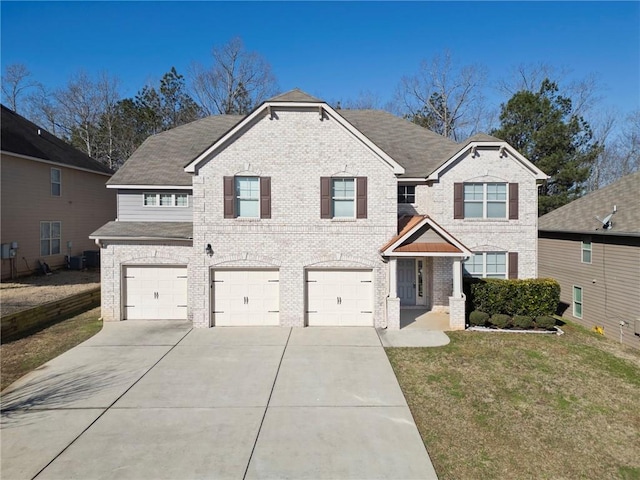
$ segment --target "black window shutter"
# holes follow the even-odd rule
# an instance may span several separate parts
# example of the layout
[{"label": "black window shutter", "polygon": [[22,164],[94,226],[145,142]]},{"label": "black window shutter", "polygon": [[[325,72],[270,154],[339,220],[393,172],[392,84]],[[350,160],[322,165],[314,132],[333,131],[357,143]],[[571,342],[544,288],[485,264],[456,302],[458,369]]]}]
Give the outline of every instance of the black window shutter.
[{"label": "black window shutter", "polygon": [[320,182],[320,191],[321,199],[320,197],[321,209],[321,218],[331,218],[332,214],[331,209],[331,177],[321,177]]},{"label": "black window shutter", "polygon": [[463,183],[454,183],[454,219],[464,219],[464,199],[463,195],[464,195]]},{"label": "black window shutter", "polygon": [[508,279],[518,279],[518,252],[508,252]]},{"label": "black window shutter", "polygon": [[519,219],[519,187],[518,183],[509,183],[509,213],[508,219]]},{"label": "black window shutter", "polygon": [[264,218],[266,219],[271,218],[271,177],[260,177],[260,218]]},{"label": "black window shutter", "polygon": [[362,219],[367,218],[367,177],[357,177],[356,194],[357,195],[356,202],[356,218]]},{"label": "black window shutter", "polygon": [[235,178],[232,176],[225,176],[223,180],[224,211],[224,218],[235,218]]}]

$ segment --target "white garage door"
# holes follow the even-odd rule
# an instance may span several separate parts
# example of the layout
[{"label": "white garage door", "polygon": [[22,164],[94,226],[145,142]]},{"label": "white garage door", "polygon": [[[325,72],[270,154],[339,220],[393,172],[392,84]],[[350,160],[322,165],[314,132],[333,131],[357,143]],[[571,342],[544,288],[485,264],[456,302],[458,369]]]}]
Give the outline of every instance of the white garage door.
[{"label": "white garage door", "polygon": [[306,279],[307,285],[307,322],[309,326],[373,326],[373,303],[372,270],[308,270]]},{"label": "white garage door", "polygon": [[131,320],[154,319],[174,319],[187,320],[187,268],[183,266],[160,267],[156,266],[127,266],[124,271],[124,318]]},{"label": "white garage door", "polygon": [[279,270],[213,270],[212,275],[212,297],[213,325],[218,326],[256,326],[279,325]]}]

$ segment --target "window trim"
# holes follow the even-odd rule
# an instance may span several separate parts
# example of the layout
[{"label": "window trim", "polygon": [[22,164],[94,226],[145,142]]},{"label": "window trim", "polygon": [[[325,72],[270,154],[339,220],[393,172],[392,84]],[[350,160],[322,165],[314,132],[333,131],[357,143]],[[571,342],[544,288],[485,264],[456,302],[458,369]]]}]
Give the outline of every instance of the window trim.
[{"label": "window trim", "polygon": [[[416,205],[416,185],[408,184],[397,184],[397,192],[398,204],[409,205]],[[407,193],[406,188],[413,188],[413,193]],[[414,200],[411,202],[407,201],[407,199],[412,196]],[[400,192],[400,189],[405,189],[403,193]],[[401,202],[401,198],[405,200]]]},{"label": "window trim", "polygon": [[[348,220],[357,218],[357,200],[358,196],[357,187],[357,182],[356,177],[331,177],[330,184],[331,217],[331,219],[338,220]],[[346,180],[351,180],[353,183],[353,195],[351,198],[343,197],[336,197],[333,195],[334,191],[334,181],[344,181]],[[336,199],[343,200],[351,200],[353,207],[353,214],[350,216],[335,216],[335,203]]]},{"label": "window trim", "polygon": [[[572,292],[572,314],[575,318],[579,319],[583,319],[584,297],[584,291],[581,286],[573,285]],[[576,289],[580,291],[580,301],[576,301]],[[577,315],[576,310],[576,305],[580,305],[580,315]]]},{"label": "window trim", "polygon": [[[585,239],[581,240],[581,263],[586,264],[592,264],[592,257],[593,253],[592,244],[592,240],[590,239]],[[588,252],[589,254],[589,261],[585,261],[585,253]],[[588,245],[588,248],[585,247]]]},{"label": "window trim", "polygon": [[[52,197],[61,197],[62,195],[62,172],[61,168],[51,167],[50,172],[50,193]],[[60,172],[59,173],[59,181],[54,181],[53,175],[54,171]],[[58,185],[59,193],[57,194],[54,193],[54,185]]]},{"label": "window trim", "polygon": [[[189,195],[186,193],[174,193],[150,192],[145,192],[142,196],[142,203],[143,207],[148,208],[182,208],[189,207]],[[171,205],[161,205],[160,201],[161,195],[171,195],[172,197]],[[185,205],[177,205],[177,196],[186,196],[186,200],[187,200]],[[155,204],[151,205],[146,203],[147,196],[155,196],[156,200]]]},{"label": "window trim", "polygon": [[[462,182],[462,218],[466,220],[480,220],[499,221],[509,219],[509,215],[510,211],[509,206],[509,182]],[[488,200],[488,185],[503,185],[505,189],[505,200]],[[468,185],[482,185],[482,200],[466,200],[465,195],[465,187]],[[497,203],[504,204],[505,216],[495,217],[488,217],[488,207],[489,203]],[[482,216],[472,217],[465,215],[465,208],[468,203],[477,204],[481,202],[482,204]]]},{"label": "window trim", "polygon": [[[482,271],[481,276],[476,275],[466,272],[464,265],[467,261],[463,261],[463,276],[473,278],[492,278],[509,279],[509,252],[505,251],[490,251],[488,252],[473,252],[473,256],[482,255]],[[505,259],[504,268],[504,277],[488,276],[487,271],[487,254],[499,254],[504,255],[504,261]],[[490,275],[496,275],[495,273]],[[474,257],[469,257],[470,259]]]},{"label": "window trim", "polygon": [[[58,255],[60,255],[62,251],[62,221],[40,221],[39,243],[40,247],[40,256],[43,257]],[[48,238],[42,238],[42,228],[43,224],[48,224],[49,235]],[[42,241],[48,241],[48,252],[50,253],[44,254],[42,251]],[[53,224],[58,224],[59,237],[53,237],[53,230],[52,228]],[[53,252],[52,244],[52,240],[59,240],[58,248],[57,252]]]},{"label": "window trim", "polygon": [[[235,207],[235,218],[242,219],[261,219],[261,196],[262,192],[260,176],[252,175],[234,175],[234,191],[233,191]],[[250,197],[241,197],[238,193],[238,181],[241,179],[255,179],[258,187],[256,198]],[[240,215],[240,200],[244,200],[255,201],[257,205],[257,214],[253,216],[244,216]]]}]

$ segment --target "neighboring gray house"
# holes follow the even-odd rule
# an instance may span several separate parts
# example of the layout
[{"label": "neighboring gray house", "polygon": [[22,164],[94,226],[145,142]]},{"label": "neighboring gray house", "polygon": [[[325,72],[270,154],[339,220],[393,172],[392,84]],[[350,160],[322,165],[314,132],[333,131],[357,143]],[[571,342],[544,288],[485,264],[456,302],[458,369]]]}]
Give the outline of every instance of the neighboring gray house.
[{"label": "neighboring gray house", "polygon": [[102,313],[104,320],[143,319],[189,319],[197,327],[236,325],[281,325],[286,326],[353,325],[399,328],[401,308],[448,312],[451,330],[465,328],[465,300],[462,290],[463,262],[466,272],[477,276],[531,278],[537,275],[537,183],[548,177],[503,141],[479,134],[461,145],[384,111],[337,110],[297,89],[264,102],[247,116],[212,116],[148,138],[109,182],[107,187],[118,190],[118,219],[92,233],[102,252]]},{"label": "neighboring gray house", "polygon": [[66,266],[66,255],[77,256],[88,250],[96,250],[95,243],[89,239],[89,234],[109,220],[116,218],[115,192],[105,189],[105,184],[113,172],[107,167],[8,108],[1,105],[1,226],[0,230],[2,247],[1,275],[4,279],[32,273],[38,269],[38,261],[45,262],[52,268]]},{"label": "neighboring gray house", "polygon": [[[626,344],[640,348],[640,171],[627,176],[608,186],[588,194],[539,218],[539,276],[556,278],[561,286],[561,300],[564,305],[564,316],[589,328],[603,327],[605,335],[615,339],[621,339]],[[612,214],[605,226],[596,216],[605,220]]]}]

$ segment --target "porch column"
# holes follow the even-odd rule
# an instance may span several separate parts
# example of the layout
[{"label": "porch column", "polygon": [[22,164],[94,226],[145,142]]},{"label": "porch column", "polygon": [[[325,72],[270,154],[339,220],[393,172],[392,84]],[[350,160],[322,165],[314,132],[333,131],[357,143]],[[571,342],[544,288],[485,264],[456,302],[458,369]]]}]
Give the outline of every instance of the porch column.
[{"label": "porch column", "polygon": [[397,298],[397,258],[391,257],[389,260],[389,298]]},{"label": "porch column", "polygon": [[462,295],[462,263],[461,258],[453,258],[453,292],[452,297],[456,298],[460,298]]}]

